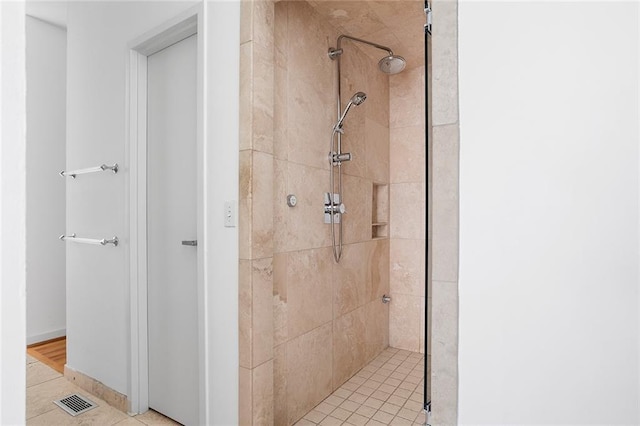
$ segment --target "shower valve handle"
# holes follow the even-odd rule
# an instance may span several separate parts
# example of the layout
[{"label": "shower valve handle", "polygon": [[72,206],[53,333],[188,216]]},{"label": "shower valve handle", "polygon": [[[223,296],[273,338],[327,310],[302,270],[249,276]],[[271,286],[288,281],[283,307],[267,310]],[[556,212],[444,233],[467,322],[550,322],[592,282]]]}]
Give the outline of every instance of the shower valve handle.
[{"label": "shower valve handle", "polygon": [[345,204],[341,203],[337,205],[325,205],[325,213],[339,214],[343,214],[346,213],[346,209]]}]

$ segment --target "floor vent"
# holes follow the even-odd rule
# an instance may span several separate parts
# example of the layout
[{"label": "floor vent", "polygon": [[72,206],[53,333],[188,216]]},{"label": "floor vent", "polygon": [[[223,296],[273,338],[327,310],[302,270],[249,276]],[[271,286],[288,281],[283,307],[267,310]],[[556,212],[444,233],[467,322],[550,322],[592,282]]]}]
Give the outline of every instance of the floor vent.
[{"label": "floor vent", "polygon": [[91,401],[77,394],[73,394],[63,398],[59,400],[53,401],[53,402],[65,411],[72,416],[76,416],[97,407],[97,405]]}]

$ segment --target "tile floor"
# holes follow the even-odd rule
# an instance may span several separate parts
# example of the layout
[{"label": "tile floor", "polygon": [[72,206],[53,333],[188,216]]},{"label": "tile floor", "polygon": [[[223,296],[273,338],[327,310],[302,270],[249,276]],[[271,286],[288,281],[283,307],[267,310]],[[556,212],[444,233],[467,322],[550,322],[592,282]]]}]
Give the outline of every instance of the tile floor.
[{"label": "tile floor", "polygon": [[[392,348],[388,348],[369,364],[297,422],[298,426],[315,425],[394,425],[424,425],[427,421],[422,410],[423,398],[423,377],[424,355]],[[105,402],[85,392],[70,382],[56,371],[27,355],[27,425],[95,425],[106,426],[175,425],[179,424],[151,410],[144,414],[132,417],[110,406]],[[73,393],[77,393],[95,402],[98,407],[73,418],[51,402]]]},{"label": "tile floor", "polygon": [[[177,423],[151,410],[141,415],[132,417],[110,406],[104,401],[89,394],[70,382],[59,373],[27,354],[27,390],[26,413],[27,425],[44,425],[48,426],[57,425],[90,425],[109,426],[113,425],[124,426],[159,425],[177,425]],[[66,413],[51,401],[76,393],[89,399],[98,405],[98,407],[74,417]]]},{"label": "tile floor", "polygon": [[423,387],[424,355],[417,353],[392,348],[388,348],[369,364],[297,422],[296,426],[323,425],[391,425],[395,426],[410,425],[426,425],[426,418],[423,409]]}]

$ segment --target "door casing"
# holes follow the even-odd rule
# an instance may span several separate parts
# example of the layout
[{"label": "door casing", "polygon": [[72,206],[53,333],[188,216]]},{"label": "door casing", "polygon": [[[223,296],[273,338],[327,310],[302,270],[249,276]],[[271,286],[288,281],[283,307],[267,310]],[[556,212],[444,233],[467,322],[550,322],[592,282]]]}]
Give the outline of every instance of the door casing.
[{"label": "door casing", "polygon": [[[127,78],[128,106],[128,157],[129,172],[128,199],[130,247],[129,259],[130,295],[130,379],[128,393],[131,413],[142,413],[149,409],[149,396],[147,296],[147,170],[146,166],[147,150],[147,57],[198,32],[198,28],[203,28],[202,5],[197,5],[143,35],[129,43],[129,66]],[[198,37],[197,52],[197,106],[196,111],[197,143],[197,240],[206,244],[204,229],[204,128],[205,123],[203,94],[204,80],[204,37]],[[206,411],[205,319],[204,250],[198,250],[197,267],[198,309],[198,366],[200,373],[199,390],[200,424],[206,424]]]}]

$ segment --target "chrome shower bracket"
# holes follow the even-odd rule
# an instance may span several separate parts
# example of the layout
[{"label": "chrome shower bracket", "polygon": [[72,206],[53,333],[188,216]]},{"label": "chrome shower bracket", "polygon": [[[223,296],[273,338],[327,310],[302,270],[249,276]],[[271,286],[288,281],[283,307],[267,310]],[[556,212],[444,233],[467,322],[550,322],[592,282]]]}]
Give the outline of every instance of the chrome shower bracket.
[{"label": "chrome shower bracket", "polygon": [[332,198],[330,193],[324,193],[324,224],[332,224],[331,215],[333,215],[333,223],[340,223],[341,219],[341,215],[346,212],[345,205],[340,203],[340,194],[334,193]]},{"label": "chrome shower bracket", "polygon": [[350,153],[338,153],[332,152],[331,154],[330,152],[330,157],[331,163],[334,167],[342,164],[342,162],[347,161],[351,161],[352,159],[352,154]]}]

